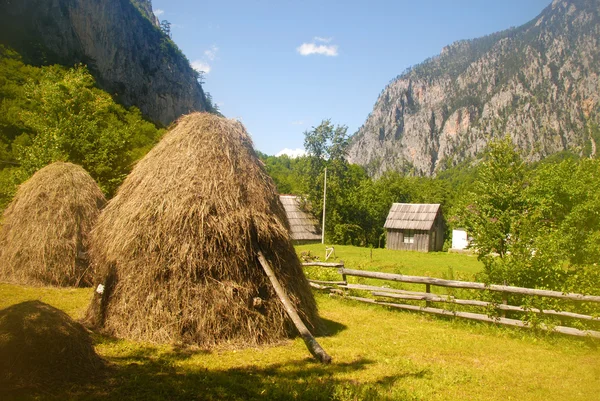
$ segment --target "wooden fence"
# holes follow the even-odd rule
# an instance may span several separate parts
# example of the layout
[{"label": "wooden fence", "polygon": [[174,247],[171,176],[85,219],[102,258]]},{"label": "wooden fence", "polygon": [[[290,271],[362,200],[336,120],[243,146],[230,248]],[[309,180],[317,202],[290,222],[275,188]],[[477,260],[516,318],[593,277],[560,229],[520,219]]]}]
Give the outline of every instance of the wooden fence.
[{"label": "wooden fence", "polygon": [[[524,313],[530,312],[563,318],[576,319],[600,322],[600,317],[570,312],[509,305],[507,301],[509,294],[544,297],[571,301],[600,303],[600,296],[579,294],[492,284],[488,285],[483,283],[440,279],[436,278],[395,274],[349,269],[345,268],[344,263],[332,263],[311,262],[302,264],[306,266],[318,266],[337,269],[343,280],[339,281],[309,280],[312,286],[317,289],[329,291],[333,294],[358,301],[401,309],[417,311],[441,315],[460,317],[467,319],[520,327],[530,327],[526,321],[504,317],[507,311]],[[479,300],[465,299],[458,299],[449,295],[435,294],[431,292],[431,286],[489,291],[502,293],[502,303],[497,303]],[[352,283],[347,280],[348,276],[425,285],[425,292],[412,291]],[[492,308],[499,310],[502,316],[496,317],[485,314],[444,309],[432,307],[432,303],[437,303]],[[563,326],[548,326],[540,323],[539,328],[564,334],[576,336],[600,338],[600,332],[592,330],[581,330],[576,328]],[[368,298],[349,295],[349,290],[369,291],[374,298]],[[424,306],[401,303],[397,300],[422,301],[426,302]]]}]

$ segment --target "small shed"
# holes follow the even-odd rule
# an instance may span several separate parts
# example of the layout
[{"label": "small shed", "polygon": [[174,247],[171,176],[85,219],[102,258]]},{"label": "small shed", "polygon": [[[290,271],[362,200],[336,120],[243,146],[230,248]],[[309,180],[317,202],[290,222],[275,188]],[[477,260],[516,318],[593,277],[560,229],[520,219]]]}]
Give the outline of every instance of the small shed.
[{"label": "small shed", "polygon": [[411,250],[425,252],[442,250],[444,241],[444,223],[440,208],[440,204],[416,204],[394,203],[391,208],[384,226],[387,231],[387,248],[398,250]]},{"label": "small shed", "polygon": [[283,206],[290,225],[290,235],[293,242],[297,244],[315,243],[321,241],[321,231],[319,227],[319,222],[309,213],[302,207],[301,199],[299,196],[287,195],[280,195],[280,200]]},{"label": "small shed", "polygon": [[457,228],[458,229],[453,229],[452,234],[452,250],[464,250],[470,245],[470,240],[467,233],[465,229]]}]

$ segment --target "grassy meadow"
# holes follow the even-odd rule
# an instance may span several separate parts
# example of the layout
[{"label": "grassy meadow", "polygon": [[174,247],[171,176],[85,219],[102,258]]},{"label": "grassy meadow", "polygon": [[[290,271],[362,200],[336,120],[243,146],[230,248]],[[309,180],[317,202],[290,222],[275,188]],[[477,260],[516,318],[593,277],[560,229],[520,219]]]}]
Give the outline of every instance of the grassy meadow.
[{"label": "grassy meadow", "polygon": [[[593,400],[600,395],[600,342],[457,320],[437,318],[419,314],[391,310],[375,305],[368,305],[315,293],[321,314],[328,328],[328,334],[317,339],[333,358],[332,365],[324,366],[313,361],[300,338],[258,348],[236,349],[225,347],[210,351],[192,348],[131,342],[94,334],[93,339],[98,353],[110,363],[105,376],[92,382],[31,392],[0,394],[0,399],[166,400],[497,400]],[[475,258],[459,255],[394,252],[374,249],[371,262],[370,250],[350,247],[336,247],[337,258],[344,260],[348,267],[374,269],[379,266],[383,271],[443,277],[451,268],[455,275],[474,275],[481,267]],[[25,300],[37,299],[63,310],[76,319],[82,316],[92,293],[92,289],[31,288],[0,283],[0,309]],[[322,252],[323,246],[298,247],[299,252],[308,249],[313,253]]]},{"label": "grassy meadow", "polygon": [[[330,257],[326,262],[343,262],[345,266],[352,269],[371,270],[389,273],[446,278],[452,276],[458,279],[470,280],[474,279],[476,274],[482,271],[484,265],[477,260],[476,255],[471,255],[441,252],[424,253],[392,250],[377,248],[366,248],[350,246],[334,245],[335,257]],[[321,244],[296,245],[297,254],[310,251],[310,255],[318,256],[319,261],[325,262],[325,246]]]}]

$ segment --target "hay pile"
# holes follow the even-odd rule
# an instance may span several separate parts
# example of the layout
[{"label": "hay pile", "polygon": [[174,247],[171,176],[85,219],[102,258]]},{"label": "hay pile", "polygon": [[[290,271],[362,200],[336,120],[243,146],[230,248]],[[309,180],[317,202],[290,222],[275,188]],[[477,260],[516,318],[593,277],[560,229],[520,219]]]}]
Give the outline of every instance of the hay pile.
[{"label": "hay pile", "polygon": [[261,248],[307,325],[314,329],[318,321],[315,301],[289,238],[287,220],[273,183],[255,154],[249,137],[240,123],[204,113],[195,113],[181,118],[177,124],[145,158],[140,161],[101,214],[92,235],[91,257],[105,291],[101,295],[97,292],[88,311],[88,322],[112,335],[131,339],[158,342],[178,342],[210,347],[219,344],[250,345],[280,340],[295,332],[257,259],[257,253]]},{"label": "hay pile", "polygon": [[81,167],[70,163],[56,162],[41,169],[20,186],[14,198],[5,211],[0,229],[0,280],[29,285],[79,286],[92,284],[85,253],[87,248],[88,234],[105,202],[104,196],[91,176]]},{"label": "hay pile", "polygon": [[95,353],[91,340],[85,328],[58,309],[38,301],[29,301],[0,310],[0,389],[7,390],[30,387],[52,386],[70,382],[87,380],[99,373],[105,365],[101,358]]}]

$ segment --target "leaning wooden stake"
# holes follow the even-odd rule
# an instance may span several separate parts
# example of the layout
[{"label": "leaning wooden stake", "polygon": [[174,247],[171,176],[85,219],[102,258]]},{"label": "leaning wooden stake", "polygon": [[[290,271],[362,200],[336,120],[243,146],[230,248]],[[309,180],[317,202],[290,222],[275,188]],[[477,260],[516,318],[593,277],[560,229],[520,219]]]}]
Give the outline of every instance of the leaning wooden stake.
[{"label": "leaning wooden stake", "polygon": [[275,275],[268,262],[260,251],[258,253],[258,259],[266,274],[270,280],[274,288],[276,293],[283,305],[287,313],[295,325],[311,354],[321,362],[326,364],[331,362],[331,358],[312,335],[299,316],[293,306],[290,300]]}]

